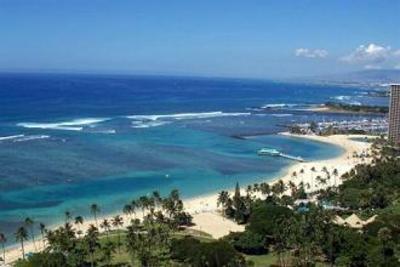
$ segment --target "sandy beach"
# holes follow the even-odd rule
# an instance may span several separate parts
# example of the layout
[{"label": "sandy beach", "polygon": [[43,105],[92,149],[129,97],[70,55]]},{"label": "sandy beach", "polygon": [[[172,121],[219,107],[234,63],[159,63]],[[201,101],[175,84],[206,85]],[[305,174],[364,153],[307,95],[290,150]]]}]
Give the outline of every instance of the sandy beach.
[{"label": "sandy beach", "polygon": [[[350,139],[356,137],[364,137],[353,135],[349,136],[343,135],[337,135],[325,137],[321,136],[302,135],[297,137],[338,145],[344,149],[344,153],[335,158],[325,160],[305,162],[298,162],[294,163],[285,170],[285,174],[281,177],[277,177],[272,181],[268,179],[271,184],[281,179],[286,183],[292,181],[295,185],[304,184],[307,192],[316,191],[331,186],[338,185],[342,182],[340,176],[348,171],[357,164],[362,163],[362,159],[357,157],[353,157],[354,154],[360,155],[367,152],[370,148],[370,144],[365,142],[357,141]],[[184,200],[185,209],[193,216],[193,222],[196,224],[191,228],[206,232],[210,234],[215,238],[219,238],[227,234],[231,231],[242,231],[244,227],[222,217],[217,206],[217,194],[215,193]],[[12,262],[21,257],[21,248],[17,245],[6,250],[6,263]],[[38,251],[43,248],[43,241],[39,239],[36,242],[36,250],[32,242],[26,242],[25,249],[26,253]],[[80,230],[85,231],[91,224],[95,224],[94,219],[88,219],[80,226]],[[98,222],[106,218],[110,220],[113,216],[109,215],[105,217],[99,217]],[[127,216],[123,216],[126,226],[130,220]],[[324,183],[318,182],[318,176],[326,181]],[[333,175],[335,168],[337,171],[337,175]],[[291,135],[288,133],[281,133],[285,135]],[[330,174],[328,179],[327,171]],[[243,183],[242,188],[246,187]]]}]

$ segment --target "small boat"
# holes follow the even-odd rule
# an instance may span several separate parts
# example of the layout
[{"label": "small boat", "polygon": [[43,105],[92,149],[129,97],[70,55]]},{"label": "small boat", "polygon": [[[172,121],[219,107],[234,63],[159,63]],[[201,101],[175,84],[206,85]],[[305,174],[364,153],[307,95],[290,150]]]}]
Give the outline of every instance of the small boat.
[{"label": "small boat", "polygon": [[263,155],[280,156],[281,154],[281,152],[276,149],[270,148],[263,148],[259,150],[258,149],[257,154],[261,156]]}]

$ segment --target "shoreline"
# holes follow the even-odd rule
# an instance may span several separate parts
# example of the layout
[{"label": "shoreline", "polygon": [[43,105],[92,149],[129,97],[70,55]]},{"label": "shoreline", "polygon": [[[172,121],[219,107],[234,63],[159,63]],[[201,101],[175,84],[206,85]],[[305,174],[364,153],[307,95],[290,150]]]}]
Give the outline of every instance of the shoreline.
[{"label": "shoreline", "polygon": [[339,108],[325,105],[318,105],[320,106],[312,107],[305,109],[307,111],[315,112],[320,113],[324,113],[343,114],[351,114],[370,115],[384,115],[388,114],[384,112],[365,111],[359,110],[361,111],[352,110],[348,110],[343,108]]},{"label": "shoreline", "polygon": [[[312,141],[323,142],[339,146],[345,151],[336,157],[322,160],[317,160],[305,162],[296,162],[284,168],[279,176],[272,178],[264,178],[263,181],[271,185],[281,180],[286,184],[291,180],[297,187],[301,182],[310,186],[305,188],[307,193],[319,190],[331,186],[341,184],[340,176],[362,161],[360,158],[353,158],[353,153],[366,153],[370,147],[370,143],[362,142],[350,139],[356,137],[364,137],[367,135],[336,135],[330,136],[296,135],[286,132],[278,134],[307,139]],[[227,234],[231,231],[244,231],[244,225],[238,225],[232,221],[224,218],[220,214],[217,205],[218,192],[214,192],[185,199],[183,199],[185,210],[193,216],[193,222],[195,225],[190,228],[208,233],[215,238],[221,237]],[[21,249],[17,243],[6,248],[6,262],[9,263],[21,258]],[[35,250],[32,240],[25,243],[25,253],[35,252],[42,250],[43,242],[38,235],[36,241],[37,250]],[[331,174],[337,168],[338,175],[329,179],[326,184],[318,184],[315,177],[327,175],[322,169],[325,167]],[[101,216],[99,216],[97,221],[100,222],[104,219],[110,219],[116,215],[121,215],[124,219],[124,228],[130,220],[129,216],[117,212]],[[81,231],[85,232],[91,224],[96,224],[94,219],[91,218],[86,220],[79,227]],[[49,229],[54,229],[60,226],[60,224],[48,226]],[[247,184],[241,186],[243,191]],[[136,218],[141,218],[142,216],[137,214]],[[289,193],[289,188],[284,194]],[[301,169],[305,171],[300,174]],[[315,171],[310,170],[314,167]],[[234,190],[228,190],[230,193]],[[296,176],[292,175],[296,172]]]}]

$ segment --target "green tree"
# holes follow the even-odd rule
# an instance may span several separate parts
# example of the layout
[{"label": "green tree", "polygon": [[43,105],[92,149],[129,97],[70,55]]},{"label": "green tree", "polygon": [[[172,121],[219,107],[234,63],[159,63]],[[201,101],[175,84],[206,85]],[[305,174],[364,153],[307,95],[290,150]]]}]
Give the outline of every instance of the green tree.
[{"label": "green tree", "polygon": [[132,210],[132,206],[130,204],[126,204],[125,206],[124,204],[123,210],[122,210],[124,214],[130,217],[131,218],[133,212]]},{"label": "green tree", "polygon": [[100,228],[104,229],[105,234],[106,232],[107,240],[109,240],[109,234],[111,229],[111,225],[109,221],[106,219],[105,219],[101,222],[100,227]]},{"label": "green tree", "polygon": [[22,226],[18,228],[15,234],[16,241],[19,242],[20,242],[21,245],[22,257],[24,260],[25,258],[24,241],[28,240],[29,235],[25,227]]},{"label": "green tree", "polygon": [[97,216],[100,211],[100,207],[97,204],[93,203],[90,207],[90,211],[92,215],[93,215],[95,220],[96,226],[98,228]]},{"label": "green tree", "polygon": [[84,220],[82,216],[76,216],[74,220],[74,224],[78,227],[78,236],[80,236],[82,232],[81,229],[81,225],[83,225]]},{"label": "green tree", "polygon": [[262,194],[267,196],[268,197],[270,195],[271,191],[270,185],[267,183],[261,183],[260,188],[260,190]]},{"label": "green tree", "polygon": [[0,242],[2,249],[3,255],[2,260],[5,265],[6,263],[6,259],[5,244],[7,241],[7,239],[4,233],[0,233]]},{"label": "green tree", "polygon": [[278,196],[284,193],[286,189],[284,182],[281,180],[279,180],[279,181],[273,184],[272,189],[271,189],[274,194]]},{"label": "green tree", "polygon": [[84,240],[88,253],[89,253],[91,266],[92,267],[94,266],[95,260],[94,255],[96,251],[100,246],[98,241],[100,240],[98,238],[99,234],[98,230],[94,225],[90,225],[89,229],[88,229],[85,237]]},{"label": "green tree", "polygon": [[34,226],[35,222],[31,218],[27,217],[24,222],[26,227],[29,229],[33,244],[35,251],[37,250],[35,241]]},{"label": "green tree", "polygon": [[217,205],[218,207],[221,206],[223,211],[222,213],[224,217],[225,214],[225,210],[229,201],[230,197],[229,192],[225,191],[221,191],[218,195],[217,201]]},{"label": "green tree", "polygon": [[113,217],[112,221],[112,225],[117,229],[118,233],[118,241],[117,245],[118,249],[118,252],[121,253],[121,235],[121,231],[119,231],[120,227],[123,226],[123,220],[121,216],[117,215]]},{"label": "green tree", "polygon": [[41,223],[39,223],[39,228],[41,235],[43,244],[43,248],[45,248],[45,238],[46,228],[45,224]]},{"label": "green tree", "polygon": [[67,210],[67,212],[66,210],[64,214],[65,216],[65,223],[69,223],[72,217],[71,212]]}]

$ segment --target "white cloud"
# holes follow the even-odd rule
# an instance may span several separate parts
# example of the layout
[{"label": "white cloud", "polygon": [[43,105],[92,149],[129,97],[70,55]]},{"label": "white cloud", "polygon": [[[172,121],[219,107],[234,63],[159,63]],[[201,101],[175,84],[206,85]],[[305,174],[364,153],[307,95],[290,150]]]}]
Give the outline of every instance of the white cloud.
[{"label": "white cloud", "polygon": [[369,65],[365,65],[364,68],[369,70],[373,70],[382,69],[382,67],[378,65],[368,64]]},{"label": "white cloud", "polygon": [[391,55],[391,47],[389,46],[386,47],[371,43],[372,44],[365,45],[361,45],[354,51],[350,54],[342,58],[343,61],[350,63],[373,65],[379,64],[385,62]]},{"label": "white cloud", "polygon": [[324,58],[328,56],[328,52],[326,50],[322,49],[313,49],[303,48],[299,48],[295,50],[295,55],[299,57],[314,58]]}]

